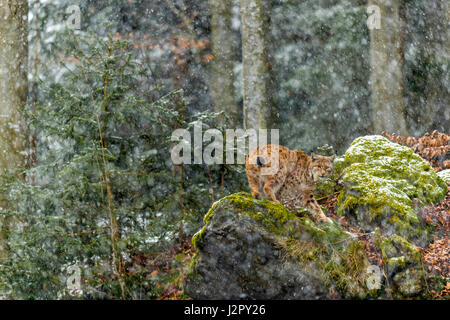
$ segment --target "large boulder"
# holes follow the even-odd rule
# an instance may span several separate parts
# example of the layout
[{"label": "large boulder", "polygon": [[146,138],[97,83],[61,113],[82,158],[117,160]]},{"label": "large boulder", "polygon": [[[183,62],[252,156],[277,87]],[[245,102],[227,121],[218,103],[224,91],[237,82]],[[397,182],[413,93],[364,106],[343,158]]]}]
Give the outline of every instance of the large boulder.
[{"label": "large boulder", "polygon": [[204,218],[205,226],[192,238],[196,253],[190,267],[184,289],[185,293],[193,299],[349,299],[380,298],[385,299],[428,298],[425,288],[427,275],[422,266],[422,254],[416,246],[398,235],[383,236],[378,227],[370,236],[381,253],[384,264],[381,268],[368,262],[367,252],[357,236],[345,230],[333,220],[333,223],[315,223],[308,218],[297,216],[281,205],[265,200],[256,200],[248,193],[238,193],[226,197],[216,202]]},{"label": "large boulder", "polygon": [[330,293],[321,280],[320,272],[312,268],[308,271],[299,268],[293,259],[286,259],[287,253],[281,240],[281,233],[289,233],[288,227],[284,228],[283,223],[296,220],[294,216],[282,208],[276,208],[278,214],[244,194],[237,194],[222,200],[216,204],[205,220],[205,227],[194,236],[193,242],[198,252],[191,267],[185,290],[188,295],[197,299],[272,299],[305,298],[314,299],[330,297]]},{"label": "large boulder", "polygon": [[185,286],[185,293],[193,299],[319,299],[364,298],[372,295],[377,296],[383,282],[379,278],[380,288],[374,288],[366,283],[372,275],[363,246],[355,235],[346,231],[335,222],[314,224],[309,218],[298,217],[281,205],[266,200],[262,201],[253,199],[249,194],[239,193],[224,198],[215,203],[204,219],[205,226],[194,236],[193,243],[197,251],[188,274]]},{"label": "large boulder", "polygon": [[447,191],[446,183],[437,175],[428,162],[416,154],[409,148],[392,142],[382,136],[374,135],[357,138],[346,152],[344,156],[337,161],[337,167],[341,170],[345,170],[342,179],[345,188],[340,194],[338,200],[338,214],[346,216],[351,224],[367,232],[371,232],[378,228],[384,236],[398,235],[421,246],[431,240],[431,230],[419,218],[417,213],[420,208],[439,201],[444,198]]}]

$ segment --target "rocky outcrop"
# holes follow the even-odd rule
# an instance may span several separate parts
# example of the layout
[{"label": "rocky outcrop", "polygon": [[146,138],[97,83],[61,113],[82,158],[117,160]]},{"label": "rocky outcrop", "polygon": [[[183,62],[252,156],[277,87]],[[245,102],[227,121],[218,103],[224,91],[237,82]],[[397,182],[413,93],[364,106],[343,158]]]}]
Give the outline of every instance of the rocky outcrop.
[{"label": "rocky outcrop", "polygon": [[383,236],[399,235],[416,244],[423,246],[430,240],[431,230],[420,221],[417,212],[419,208],[438,202],[445,197],[447,190],[446,183],[437,175],[428,162],[413,152],[410,148],[396,144],[381,136],[374,135],[357,138],[351,145],[343,157],[338,160],[337,164],[340,170],[345,170],[342,179],[345,189],[339,194],[338,214],[346,216],[351,224],[357,226],[363,231],[371,232],[379,228]]},{"label": "rocky outcrop", "polygon": [[[438,201],[446,194],[446,184],[431,168],[428,164],[407,148],[395,144],[380,136],[369,136],[356,139],[343,158],[337,161],[337,175],[342,171],[343,188],[340,194],[337,209],[338,214],[344,216],[352,227],[347,230],[359,230],[358,236],[347,231],[334,220],[330,223],[315,223],[307,217],[300,217],[282,206],[267,200],[256,200],[248,193],[239,193],[228,196],[216,202],[205,216],[203,228],[193,236],[193,243],[196,250],[184,288],[186,294],[193,299],[362,299],[376,298],[389,299],[427,297],[426,273],[422,263],[422,253],[416,245],[424,246],[430,239],[431,229],[418,218],[417,209]],[[383,266],[371,265],[360,237],[362,233],[376,248],[383,260]]]},{"label": "rocky outcrop", "polygon": [[[365,269],[368,264],[358,240],[335,223],[331,224],[325,223],[319,228],[308,218],[299,218],[282,206],[268,201],[255,200],[249,194],[239,193],[227,197],[217,202],[206,216],[204,228],[194,236],[193,242],[198,252],[194,259],[186,282],[185,293],[194,299],[322,299],[341,298],[347,296],[364,296]],[[344,286],[349,287],[341,294],[336,286]]]}]

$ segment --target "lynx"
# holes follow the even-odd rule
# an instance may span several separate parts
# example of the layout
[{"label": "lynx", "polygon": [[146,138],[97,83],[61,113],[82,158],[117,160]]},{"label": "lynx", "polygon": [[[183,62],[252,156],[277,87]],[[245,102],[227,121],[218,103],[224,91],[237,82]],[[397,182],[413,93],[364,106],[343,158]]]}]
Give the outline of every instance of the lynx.
[{"label": "lynx", "polygon": [[[255,198],[260,199],[262,190],[268,199],[284,205],[292,210],[298,207],[304,207],[310,211],[315,220],[322,221],[331,222],[331,220],[325,216],[316,200],[314,198],[315,183],[328,177],[332,169],[332,164],[335,156],[327,157],[314,154],[310,156],[300,150],[291,150],[283,146],[274,145],[261,146],[250,152],[246,159],[246,168],[248,180],[252,194]],[[271,165],[277,152],[276,147],[278,150],[278,171],[270,175],[261,175],[262,169]]]}]

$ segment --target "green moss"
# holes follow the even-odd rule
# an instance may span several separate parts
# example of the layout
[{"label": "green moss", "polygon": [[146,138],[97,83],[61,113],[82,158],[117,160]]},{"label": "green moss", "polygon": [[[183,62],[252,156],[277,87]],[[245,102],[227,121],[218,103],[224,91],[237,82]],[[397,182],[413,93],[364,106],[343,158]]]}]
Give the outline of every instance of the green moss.
[{"label": "green moss", "polygon": [[418,223],[419,219],[413,208],[413,199],[422,205],[428,204],[439,201],[445,196],[447,190],[445,182],[434,172],[429,163],[417,155],[409,148],[393,143],[381,136],[366,136],[355,139],[347,151],[343,160],[339,160],[345,173],[342,178],[347,188],[341,192],[338,198],[338,214],[342,215],[346,210],[355,208],[361,205],[369,207],[371,220],[384,215],[388,211],[391,215],[391,223],[398,224],[400,228],[408,228],[411,223]]},{"label": "green moss", "polygon": [[333,168],[333,173],[337,174],[336,178],[348,165],[350,164],[345,161],[345,157],[343,156],[338,156],[334,159],[333,164],[334,170]]},{"label": "green moss", "polygon": [[368,264],[363,245],[358,241],[352,241],[342,250],[333,250],[331,255],[323,266],[325,281],[329,283],[334,282],[339,290],[353,297],[364,298],[367,294],[365,286],[365,270]]},{"label": "green moss", "polygon": [[187,276],[196,279],[197,277],[197,272],[198,258],[197,254],[194,254],[192,257],[190,265],[188,269]]},{"label": "green moss", "polygon": [[336,223],[321,223],[315,224],[310,218],[304,217],[299,217],[280,204],[267,200],[256,200],[249,193],[242,192],[227,196],[215,202],[204,218],[205,224],[201,230],[194,235],[192,241],[195,247],[198,248],[198,243],[203,240],[203,236],[207,226],[216,212],[220,209],[228,209],[250,217],[263,224],[268,230],[276,235],[286,235],[286,230],[292,225],[287,222],[293,222],[295,226],[307,237],[319,241],[330,243],[350,238],[352,235],[345,231],[341,226]]},{"label": "green moss", "polygon": [[306,208],[300,207],[298,208],[296,208],[295,211],[294,211],[297,216],[303,216],[310,215],[310,213]]},{"label": "green moss", "polygon": [[200,229],[197,233],[196,232],[192,238],[192,243],[195,249],[198,249],[198,243],[203,240],[203,236],[207,225],[204,225],[201,230]]},{"label": "green moss", "polygon": [[219,209],[227,209],[238,212],[243,215],[251,217],[257,221],[261,222],[268,230],[276,234],[282,234],[284,225],[289,221],[299,219],[296,215],[283,206],[274,202],[267,200],[255,200],[250,194],[243,192],[238,193],[227,196],[215,202],[205,216],[203,220],[204,224],[203,228],[193,236],[192,242],[193,242],[195,248],[198,248],[198,243],[203,239],[203,235],[212,218]]},{"label": "green moss", "polygon": [[298,217],[282,205],[268,200],[262,200],[257,202],[268,210],[265,215],[251,215],[256,219],[263,222],[270,230],[275,232],[284,225],[287,221],[291,220],[295,220],[299,219]]},{"label": "green moss", "polygon": [[241,193],[236,193],[225,197],[215,202],[205,216],[203,220],[204,224],[208,224],[215,213],[217,208],[221,206],[226,201],[227,201],[241,210],[250,211],[255,208],[255,200],[250,194],[243,192],[239,192]]},{"label": "green moss", "polygon": [[316,266],[316,270],[321,270],[321,275],[325,283],[334,284],[340,292],[351,297],[364,298],[367,294],[365,287],[365,269],[368,264],[367,258],[363,246],[358,239],[346,231],[338,223],[322,223],[317,225],[307,218],[300,218],[301,234],[299,238],[290,238],[285,241],[285,250],[300,263],[307,266],[311,263]]},{"label": "green moss", "polygon": [[[324,282],[330,285],[335,284],[338,290],[342,293],[351,297],[364,298],[368,293],[365,289],[365,270],[368,264],[364,249],[361,243],[345,234],[345,238],[338,243],[328,241],[330,236],[327,232],[314,232],[316,239],[312,240],[302,240],[295,238],[288,239],[285,243],[285,250],[301,264],[305,265],[305,268],[312,267],[317,270],[321,270],[321,276]],[[305,232],[317,231],[312,229]],[[336,229],[334,233],[340,233]],[[317,237],[323,239],[318,241]],[[343,233],[340,237],[344,237]]]},{"label": "green moss", "polygon": [[423,289],[424,281],[426,281],[427,275],[423,268],[422,260],[423,258],[422,254],[416,246],[397,234],[389,237],[384,237],[377,233],[377,244],[381,250],[382,256],[384,263],[384,270],[387,277],[392,281],[392,285],[390,291],[394,298],[404,299],[406,297],[414,297],[431,298],[423,295]]},{"label": "green moss", "polygon": [[320,228],[310,219],[305,217],[299,218],[300,222],[301,220],[302,231],[303,233],[307,233],[309,238],[317,240],[324,240],[326,237],[326,232]]},{"label": "green moss", "polygon": [[395,257],[388,260],[387,263],[388,268],[394,269],[401,268],[405,268],[407,264],[407,260],[405,256],[400,256],[402,257]]},{"label": "green moss", "polygon": [[[422,259],[422,255],[418,249],[412,244],[403,238],[397,235],[393,235],[393,236],[385,238],[381,238],[379,241],[379,245],[383,258],[389,262],[390,259],[402,257],[406,259],[411,263],[421,263]],[[397,263],[398,258],[394,263]]]},{"label": "green moss", "polygon": [[219,200],[214,203],[206,214],[203,219],[204,225],[201,230],[194,234],[192,241],[195,249],[199,249],[198,243],[203,240],[203,236],[207,226],[218,209],[223,207],[224,203],[228,203],[239,208],[243,212],[252,212],[255,206],[253,199],[251,195],[247,193],[242,192],[227,196]]},{"label": "green moss", "polygon": [[321,223],[315,224],[309,217],[299,217],[280,204],[267,200],[257,200],[247,193],[242,192],[227,196],[214,203],[204,218],[204,225],[201,230],[194,235],[192,241],[195,248],[198,249],[198,245],[202,240],[207,226],[216,212],[221,209],[228,210],[250,217],[263,224],[264,227],[275,235],[288,236],[292,234],[291,229],[296,229],[296,234],[300,232],[303,238],[310,239],[325,243],[330,243],[339,242],[353,237],[336,223]]}]

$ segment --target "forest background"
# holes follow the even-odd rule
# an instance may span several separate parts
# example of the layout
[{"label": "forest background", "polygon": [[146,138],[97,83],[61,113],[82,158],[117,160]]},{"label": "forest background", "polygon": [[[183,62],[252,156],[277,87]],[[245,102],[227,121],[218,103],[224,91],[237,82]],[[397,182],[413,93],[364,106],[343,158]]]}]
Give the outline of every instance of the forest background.
[{"label": "forest background", "polygon": [[[0,290],[5,297],[31,299],[104,297],[130,299],[150,299],[177,295],[191,253],[190,238],[202,225],[201,219],[215,200],[230,193],[248,190],[243,167],[236,165],[175,165],[170,161],[171,135],[176,128],[191,128],[200,120],[206,128],[280,128],[280,144],[309,152],[319,150],[341,154],[355,137],[382,132],[419,136],[432,131],[448,132],[450,120],[449,95],[449,3],[444,0],[339,0],[244,0],[240,1],[142,0],[74,1],[0,0],[0,111],[0,166],[3,171],[2,177]],[[371,5],[379,9],[380,25],[376,26],[376,11],[367,10]]]}]

